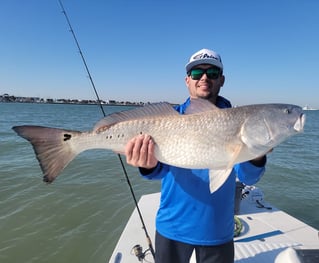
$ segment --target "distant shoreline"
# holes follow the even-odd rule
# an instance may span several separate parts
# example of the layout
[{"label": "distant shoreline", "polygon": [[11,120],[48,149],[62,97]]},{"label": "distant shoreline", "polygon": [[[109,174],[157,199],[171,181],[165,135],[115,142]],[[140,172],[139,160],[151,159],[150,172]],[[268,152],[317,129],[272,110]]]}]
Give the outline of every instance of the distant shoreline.
[{"label": "distant shoreline", "polygon": [[37,97],[19,97],[12,95],[6,94],[2,94],[4,95],[0,95],[0,103],[25,103],[46,104],[62,104],[83,105],[90,105],[123,106],[142,106],[151,103],[138,102],[122,101],[110,100],[106,101],[102,100],[89,100],[67,99],[45,99]]},{"label": "distant shoreline", "polygon": [[[10,102],[0,101],[0,105],[1,103],[6,104],[37,104],[41,105],[45,104],[56,105],[94,105],[92,106],[101,105],[98,103],[72,103],[62,102],[64,103],[58,102],[19,102],[13,101],[15,102]],[[113,103],[115,104],[109,103],[103,103],[102,106],[143,106],[147,104],[135,104],[133,103],[129,104]]]}]

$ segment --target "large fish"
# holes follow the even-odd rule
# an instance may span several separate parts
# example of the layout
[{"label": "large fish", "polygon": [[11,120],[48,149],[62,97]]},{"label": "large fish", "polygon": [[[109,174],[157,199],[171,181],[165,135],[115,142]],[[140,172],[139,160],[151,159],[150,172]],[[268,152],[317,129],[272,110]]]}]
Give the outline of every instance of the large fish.
[{"label": "large fish", "polygon": [[294,105],[280,104],[266,104],[242,106],[234,108],[220,109],[205,100],[192,100],[185,114],[181,115],[167,103],[152,104],[144,107],[112,114],[104,118],[96,124],[92,131],[84,132],[37,126],[17,126],[12,128],[17,134],[31,142],[43,172],[45,182],[52,182],[68,164],[72,160],[80,153],[86,150],[97,148],[109,149],[119,153],[123,153],[126,145],[130,139],[139,134],[149,134],[155,142],[155,155],[160,162],[184,168],[203,169],[210,168],[210,191],[214,192],[223,184],[231,172],[234,164],[250,160],[261,156],[289,137],[302,131],[305,123],[305,116],[300,107]]}]

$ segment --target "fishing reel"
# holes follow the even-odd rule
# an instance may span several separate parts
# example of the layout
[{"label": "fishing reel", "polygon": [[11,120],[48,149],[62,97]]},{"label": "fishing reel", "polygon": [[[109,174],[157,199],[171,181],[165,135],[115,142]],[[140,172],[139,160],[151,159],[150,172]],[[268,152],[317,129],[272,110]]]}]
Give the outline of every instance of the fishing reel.
[{"label": "fishing reel", "polygon": [[151,249],[148,249],[143,252],[143,250],[142,246],[141,246],[139,244],[135,245],[132,249],[132,251],[136,257],[137,257],[140,262],[143,262],[144,258],[145,259],[147,252]]}]

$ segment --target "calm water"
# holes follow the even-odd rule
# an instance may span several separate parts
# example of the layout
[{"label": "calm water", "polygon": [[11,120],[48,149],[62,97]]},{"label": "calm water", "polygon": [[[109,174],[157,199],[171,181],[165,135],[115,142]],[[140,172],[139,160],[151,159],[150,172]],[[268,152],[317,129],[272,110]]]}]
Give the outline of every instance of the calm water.
[{"label": "calm water", "polygon": [[[16,135],[10,128],[15,125],[32,124],[82,130],[89,130],[102,116],[98,107],[85,105],[11,104],[0,103],[0,262],[23,262],[27,263],[48,262],[90,262],[98,263],[107,262],[122,230],[133,209],[134,205],[117,156],[110,151],[96,150],[83,153],[74,160],[51,186],[41,182],[42,175],[30,144]],[[274,205],[318,229],[319,229],[318,183],[319,159],[319,111],[307,111],[307,121],[304,133],[290,139],[276,148],[269,156],[266,174],[258,185],[263,189],[267,200]],[[151,193],[159,190],[159,182],[151,182],[141,179],[134,168],[126,167],[138,199],[143,194]],[[107,113],[123,110],[122,107],[109,107],[105,108]]]}]

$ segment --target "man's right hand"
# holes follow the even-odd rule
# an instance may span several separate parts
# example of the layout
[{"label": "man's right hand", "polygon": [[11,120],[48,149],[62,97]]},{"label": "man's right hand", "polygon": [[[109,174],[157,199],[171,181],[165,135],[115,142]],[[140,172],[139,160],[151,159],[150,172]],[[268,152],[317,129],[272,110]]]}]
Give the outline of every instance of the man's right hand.
[{"label": "man's right hand", "polygon": [[133,166],[147,169],[151,169],[157,166],[158,161],[155,156],[154,154],[154,150],[155,144],[151,136],[147,135],[138,135],[130,140],[127,144],[125,150],[126,159],[127,163]]}]

